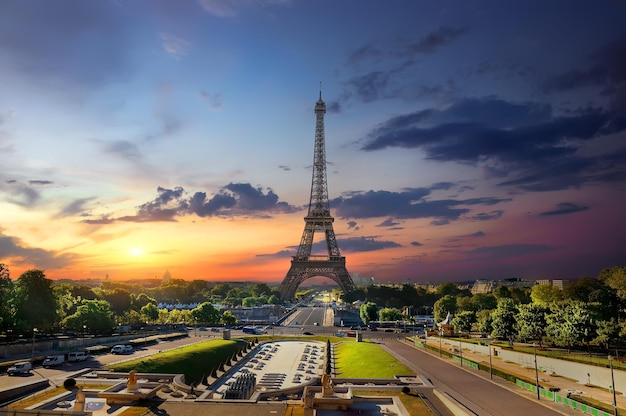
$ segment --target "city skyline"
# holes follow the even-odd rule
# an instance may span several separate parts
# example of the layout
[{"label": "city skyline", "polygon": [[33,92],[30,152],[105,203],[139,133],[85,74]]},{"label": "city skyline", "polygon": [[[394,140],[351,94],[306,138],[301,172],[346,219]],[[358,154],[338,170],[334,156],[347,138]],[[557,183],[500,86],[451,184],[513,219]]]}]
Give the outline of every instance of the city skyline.
[{"label": "city skyline", "polygon": [[43,269],[49,278],[126,280],[160,277],[168,270],[174,278],[232,281],[282,281],[299,244],[310,195],[315,128],[314,106],[321,92],[327,108],[325,130],[329,198],[337,241],[349,272],[386,281],[460,281],[517,277],[529,279],[574,279],[625,263],[626,239],[622,220],[626,199],[626,3],[617,0],[532,2],[397,1],[390,5],[375,1],[224,0],[59,2],[7,0],[0,4],[0,82],[0,262],[8,265],[14,279],[27,269]]}]

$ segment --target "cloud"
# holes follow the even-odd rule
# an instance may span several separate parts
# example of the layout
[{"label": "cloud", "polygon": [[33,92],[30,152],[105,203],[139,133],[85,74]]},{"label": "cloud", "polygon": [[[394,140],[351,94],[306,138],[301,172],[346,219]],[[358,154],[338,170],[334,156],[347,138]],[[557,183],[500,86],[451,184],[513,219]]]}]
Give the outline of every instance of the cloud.
[{"label": "cloud", "polygon": [[344,90],[337,105],[337,110],[341,108],[341,102],[345,102],[351,97],[355,97],[365,103],[377,100],[402,97],[408,99],[442,93],[450,89],[454,89],[453,83],[446,85],[432,85],[407,88],[406,77],[412,78],[417,57],[435,53],[443,47],[453,42],[467,33],[468,29],[442,26],[416,39],[394,39],[391,43],[377,45],[370,43],[360,47],[348,54],[347,63],[350,68],[358,67],[363,63],[363,68],[367,68],[368,72],[353,75],[344,82]]},{"label": "cloud", "polygon": [[223,102],[221,93],[208,93],[203,90],[200,90],[199,95],[202,100],[207,104],[210,110],[220,110],[223,106]]},{"label": "cloud", "polygon": [[626,86],[626,37],[621,37],[613,40],[603,45],[588,56],[580,68],[554,75],[545,80],[542,86],[543,92],[548,93],[560,92],[574,90],[590,86],[595,87],[600,87],[603,94],[609,96],[613,96],[624,93],[624,89]]},{"label": "cloud", "polygon": [[469,256],[480,258],[482,260],[499,260],[511,258],[522,257],[530,255],[540,254],[558,249],[555,247],[543,244],[508,244],[506,245],[481,247],[465,252]]},{"label": "cloud", "polygon": [[298,211],[298,208],[278,200],[278,196],[271,190],[264,191],[261,187],[255,188],[246,183],[230,183],[224,187],[216,194],[210,198],[203,192],[197,192],[190,196],[181,186],[170,189],[159,187],[157,189],[158,196],[153,200],[140,205],[134,215],[115,217],[109,214],[94,219],[90,218],[82,221],[89,224],[109,224],[116,221],[137,222],[163,222],[176,221],[178,217],[189,215],[195,215],[199,217],[226,216],[245,216],[266,217],[274,213],[289,213]]},{"label": "cloud", "polygon": [[[514,186],[526,190],[540,191],[576,187],[587,181],[610,180],[611,176],[600,176],[609,172],[622,172],[626,162],[617,160],[609,154],[597,156],[593,158],[582,156],[581,150],[586,142],[609,135],[623,135],[626,130],[626,117],[622,114],[606,110],[589,108],[580,110],[568,116],[554,117],[550,106],[531,102],[512,103],[493,97],[479,99],[464,99],[444,109],[431,108],[393,117],[375,127],[361,143],[361,151],[374,151],[395,147],[424,151],[428,159],[441,162],[455,162],[482,166],[485,172],[496,177],[514,177],[500,183],[501,186]],[[612,178],[619,181],[621,176],[617,175]],[[623,144],[617,150],[623,152]]]},{"label": "cloud", "polygon": [[406,45],[407,49],[413,53],[426,54],[431,54],[441,47],[447,45],[468,32],[468,30],[464,28],[457,28],[445,26],[442,26],[427,34],[415,42],[410,42]]},{"label": "cloud", "polygon": [[442,225],[459,218],[464,214],[470,213],[470,209],[464,207],[470,205],[494,205],[503,202],[510,201],[510,199],[494,198],[476,198],[461,200],[442,199],[438,200],[425,198],[431,195],[431,190],[427,188],[414,188],[398,192],[382,191],[354,192],[331,201],[331,205],[336,213],[343,218],[365,218],[390,217],[384,224],[392,224],[393,219],[426,218],[434,218],[437,225]]},{"label": "cloud", "polygon": [[96,197],[89,197],[87,198],[83,198],[77,199],[62,208],[60,212],[55,215],[55,218],[61,218],[68,217],[83,213],[85,210],[85,205],[89,202],[93,201]]},{"label": "cloud", "polygon": [[[401,245],[395,242],[386,240],[381,242],[374,237],[353,237],[355,238],[339,239],[338,241],[338,245],[343,252],[366,252],[379,250],[389,248],[401,247]],[[323,242],[323,246],[325,247],[327,243]]]},{"label": "cloud", "polygon": [[243,10],[255,7],[264,7],[289,5],[292,0],[198,0],[199,3],[204,10],[208,13],[218,17],[225,18],[235,17]]},{"label": "cloud", "polygon": [[64,2],[62,7],[53,2],[42,2],[33,7],[31,3],[17,0],[8,0],[3,2],[0,14],[0,48],[5,54],[4,62],[7,67],[29,78],[30,82],[55,84],[62,82],[64,92],[84,87],[93,88],[109,82],[127,78],[130,71],[127,46],[128,30],[133,27],[128,20],[134,17],[123,13],[120,7],[112,7],[110,2],[85,2],[81,0],[69,0]]},{"label": "cloud", "polygon": [[49,185],[54,183],[53,181],[47,180],[30,180],[27,182],[31,185]]},{"label": "cloud", "polygon": [[415,241],[414,241],[410,243],[411,246],[418,247],[423,246],[423,244],[419,242]]},{"label": "cloud", "polygon": [[505,211],[501,210],[495,210],[497,211],[493,211],[486,213],[479,213],[472,216],[471,219],[480,221],[484,221],[497,219],[501,217]]},{"label": "cloud", "polygon": [[3,187],[6,195],[4,199],[7,202],[24,207],[31,208],[37,204],[41,199],[41,193],[32,187],[22,184],[15,180],[6,181],[7,187]]},{"label": "cloud", "polygon": [[63,254],[38,248],[33,248],[25,246],[19,239],[4,235],[0,233],[0,259],[10,258],[14,264],[20,265],[31,266],[41,269],[57,269],[67,267],[73,263],[76,257],[70,254]]},{"label": "cloud", "polygon": [[159,34],[161,41],[162,46],[165,51],[169,54],[177,58],[182,57],[187,55],[187,52],[191,44],[190,42],[182,38],[172,34],[163,32]]},{"label": "cloud", "polygon": [[587,210],[590,208],[588,206],[584,206],[569,202],[564,202],[556,204],[556,209],[548,211],[545,211],[539,214],[541,216],[548,216],[563,215],[570,214]]}]

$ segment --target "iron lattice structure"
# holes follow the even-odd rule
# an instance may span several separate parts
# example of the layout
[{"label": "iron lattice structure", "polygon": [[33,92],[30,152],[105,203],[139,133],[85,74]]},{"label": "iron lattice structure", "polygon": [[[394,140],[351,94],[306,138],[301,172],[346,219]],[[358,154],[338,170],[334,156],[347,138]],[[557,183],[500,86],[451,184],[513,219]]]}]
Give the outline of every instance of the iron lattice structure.
[{"label": "iron lattice structure", "polygon": [[[314,156],[311,192],[308,213],[304,219],[305,225],[300,244],[296,255],[292,257],[290,269],[280,286],[280,292],[283,300],[292,300],[300,284],[308,278],[319,276],[327,277],[335,281],[345,293],[354,291],[356,287],[346,268],[345,257],[341,256],[333,228],[334,219],[331,215],[328,196],[325,148],[324,118],[326,107],[321,95],[315,106],[316,122]],[[324,233],[328,253],[327,256],[311,255],[315,235],[318,231]]]}]

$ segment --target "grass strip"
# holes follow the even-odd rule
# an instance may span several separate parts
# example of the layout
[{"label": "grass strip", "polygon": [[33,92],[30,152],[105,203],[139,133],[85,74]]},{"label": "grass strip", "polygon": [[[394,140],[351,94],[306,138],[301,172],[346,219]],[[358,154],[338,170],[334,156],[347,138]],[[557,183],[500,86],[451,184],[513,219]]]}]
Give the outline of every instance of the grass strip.
[{"label": "grass strip", "polygon": [[211,371],[236,353],[241,344],[235,340],[214,339],[208,341],[190,345],[149,356],[110,365],[105,368],[110,370],[124,372],[135,370],[139,372],[184,374],[187,383],[201,383],[204,377],[210,375]]},{"label": "grass strip", "polygon": [[375,343],[363,341],[365,342],[343,342],[335,345],[335,372],[338,378],[392,378],[396,375],[415,375],[413,371]]}]

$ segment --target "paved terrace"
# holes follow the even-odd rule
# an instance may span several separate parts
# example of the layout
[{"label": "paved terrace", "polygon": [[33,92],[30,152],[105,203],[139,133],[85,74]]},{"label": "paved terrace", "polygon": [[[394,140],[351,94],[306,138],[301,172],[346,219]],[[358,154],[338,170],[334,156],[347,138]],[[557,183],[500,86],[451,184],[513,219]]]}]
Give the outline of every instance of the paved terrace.
[{"label": "paved terrace", "polygon": [[285,340],[265,343],[261,345],[257,352],[241,362],[235,367],[229,377],[220,379],[216,383],[213,388],[215,398],[221,398],[231,384],[240,376],[246,373],[255,373],[257,386],[265,391],[278,391],[306,385],[315,381],[323,374],[326,344],[321,342],[313,341],[289,341]]}]

